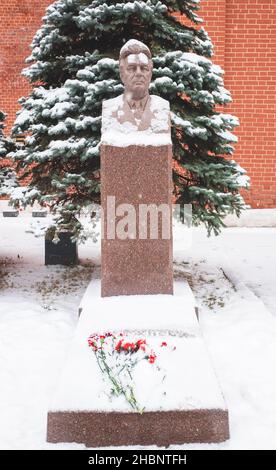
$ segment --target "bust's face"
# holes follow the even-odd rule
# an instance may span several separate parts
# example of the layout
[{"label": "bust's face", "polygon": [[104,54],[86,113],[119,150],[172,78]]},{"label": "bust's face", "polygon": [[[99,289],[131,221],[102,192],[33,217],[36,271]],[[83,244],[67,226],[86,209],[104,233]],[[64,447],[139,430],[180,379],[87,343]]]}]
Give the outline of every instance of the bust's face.
[{"label": "bust's face", "polygon": [[130,54],[125,58],[120,61],[120,73],[121,79],[125,87],[125,92],[129,95],[131,99],[138,100],[143,98],[148,92],[149,87],[152,75],[152,63],[148,57],[143,53],[137,54]]}]

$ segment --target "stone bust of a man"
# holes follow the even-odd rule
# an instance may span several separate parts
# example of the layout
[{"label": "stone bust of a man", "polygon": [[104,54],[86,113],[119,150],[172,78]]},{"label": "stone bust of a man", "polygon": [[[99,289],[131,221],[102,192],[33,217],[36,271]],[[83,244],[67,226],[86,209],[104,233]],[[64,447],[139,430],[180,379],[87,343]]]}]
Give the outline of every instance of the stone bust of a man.
[{"label": "stone bust of a man", "polygon": [[103,101],[102,116],[102,143],[113,145],[129,145],[133,144],[150,145],[159,145],[171,143],[170,120],[170,109],[169,102],[158,96],[149,94],[149,86],[151,81],[153,65],[150,50],[145,44],[137,40],[133,39],[127,42],[120,50],[119,63],[120,77],[124,85],[124,93],[117,97],[109,100]]}]

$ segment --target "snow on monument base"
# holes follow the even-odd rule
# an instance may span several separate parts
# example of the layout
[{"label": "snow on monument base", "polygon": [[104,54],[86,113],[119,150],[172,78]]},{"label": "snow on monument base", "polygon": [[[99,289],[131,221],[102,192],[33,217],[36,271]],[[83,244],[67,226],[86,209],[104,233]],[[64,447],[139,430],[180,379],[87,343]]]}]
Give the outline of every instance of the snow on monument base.
[{"label": "snow on monument base", "polygon": [[[221,442],[229,438],[228,412],[219,386],[204,344],[195,311],[194,297],[188,285],[184,282],[174,282],[174,295],[157,295],[100,297],[100,281],[94,279],[88,287],[80,306],[81,315],[68,358],[64,368],[48,414],[47,442],[73,442],[82,443],[89,447],[129,445],[149,445],[166,446],[176,444],[198,442]],[[152,365],[142,360],[135,377],[135,390],[136,396],[144,412],[133,411],[125,399],[108,395],[109,387],[98,367],[93,351],[88,347],[87,340],[91,334],[105,331],[120,332],[146,339],[156,352],[160,343],[167,343],[166,347],[161,348],[157,354],[158,369],[166,372],[161,382]]]}]

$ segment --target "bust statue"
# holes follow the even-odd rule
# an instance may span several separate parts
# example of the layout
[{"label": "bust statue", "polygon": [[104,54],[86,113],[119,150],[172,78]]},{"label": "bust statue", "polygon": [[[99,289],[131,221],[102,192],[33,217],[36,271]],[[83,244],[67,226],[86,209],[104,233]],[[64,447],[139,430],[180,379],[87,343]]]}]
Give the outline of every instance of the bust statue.
[{"label": "bust statue", "polygon": [[135,39],[131,39],[120,49],[119,63],[120,77],[125,88],[123,94],[115,98],[103,101],[102,110],[102,143],[119,146],[134,145],[165,145],[171,143],[170,117],[170,106],[168,101],[158,96],[149,94],[149,86],[151,81],[153,64],[150,50],[145,44]]}]

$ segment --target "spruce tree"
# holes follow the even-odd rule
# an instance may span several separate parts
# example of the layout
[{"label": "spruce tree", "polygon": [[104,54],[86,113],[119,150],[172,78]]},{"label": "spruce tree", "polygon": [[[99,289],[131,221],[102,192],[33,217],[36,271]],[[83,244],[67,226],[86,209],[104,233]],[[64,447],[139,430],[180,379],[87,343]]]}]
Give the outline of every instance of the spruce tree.
[{"label": "spruce tree", "polygon": [[13,130],[14,134],[23,133],[27,135],[25,148],[16,152],[14,157],[23,178],[31,175],[31,183],[22,203],[47,203],[61,214],[57,224],[69,224],[77,236],[81,234],[82,228],[77,216],[83,208],[94,202],[100,203],[100,153],[99,149],[102,100],[112,98],[123,92],[118,69],[119,50],[127,40],[133,38],[143,41],[152,51],[154,68],[150,93],[159,95],[170,101],[172,114],[173,165],[174,199],[180,204],[192,203],[194,224],[205,223],[209,233],[213,230],[217,234],[223,225],[223,218],[228,212],[239,215],[244,203],[238,191],[248,183],[244,170],[230,158],[234,150],[233,145],[237,140],[232,131],[238,124],[238,118],[217,110],[217,105],[226,105],[231,102],[231,95],[224,87],[223,70],[210,60],[213,53],[212,43],[206,31],[199,25],[202,21],[198,15],[200,0],[166,1],[140,1],[58,0],[47,8],[42,27],[37,31],[31,46],[33,52],[27,60],[29,65],[23,72],[33,86],[29,96],[21,99],[22,109],[18,116]]},{"label": "spruce tree", "polygon": [[4,123],[6,116],[3,111],[0,110],[0,197],[7,196],[10,194],[12,189],[17,186],[16,175],[14,171],[8,163],[7,165],[6,160],[9,153],[15,150],[15,145],[12,140],[4,136],[3,130],[4,128]]}]

